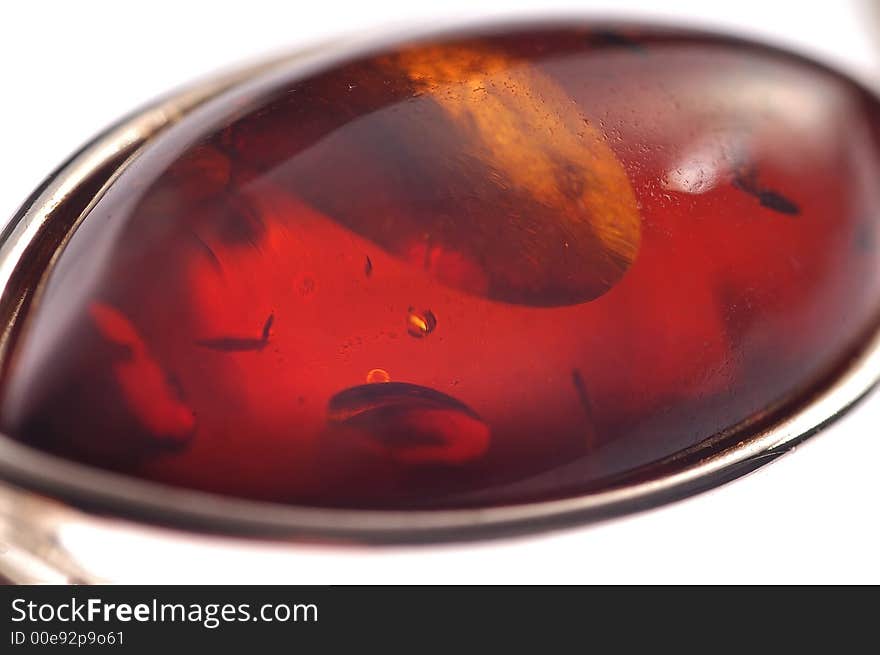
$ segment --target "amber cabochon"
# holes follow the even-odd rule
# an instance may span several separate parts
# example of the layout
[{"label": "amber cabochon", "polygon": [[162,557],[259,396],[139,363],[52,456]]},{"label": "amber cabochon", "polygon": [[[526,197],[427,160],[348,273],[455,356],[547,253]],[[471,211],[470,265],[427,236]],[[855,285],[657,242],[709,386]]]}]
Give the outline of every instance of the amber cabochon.
[{"label": "amber cabochon", "polygon": [[293,66],[222,93],[156,136],[99,197],[56,257],[12,354],[2,391],[0,428],[19,441],[63,457],[158,482],[237,497],[319,507],[394,509],[483,507],[570,497],[640,479],[643,470],[721,434],[746,429],[804,402],[863,346],[880,316],[880,251],[877,244],[880,166],[880,111],[877,100],[852,81],[804,59],[750,43],[693,33],[629,27],[614,29],[550,25],[456,33],[382,46],[318,66]]}]

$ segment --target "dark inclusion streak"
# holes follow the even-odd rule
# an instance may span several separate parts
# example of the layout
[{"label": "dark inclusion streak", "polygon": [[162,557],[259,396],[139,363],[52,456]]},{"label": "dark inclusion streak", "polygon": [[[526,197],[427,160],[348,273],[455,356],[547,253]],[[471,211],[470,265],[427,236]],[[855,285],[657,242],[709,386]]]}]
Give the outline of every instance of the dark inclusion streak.
[{"label": "dark inclusion streak", "polygon": [[591,33],[589,39],[592,44],[607,47],[620,47],[628,49],[641,54],[646,54],[646,46],[637,40],[622,33],[612,30],[600,30]]},{"label": "dark inclusion streak", "polygon": [[762,189],[758,191],[756,195],[761,205],[778,212],[790,215],[798,215],[800,211],[798,206],[790,200],[778,193],[771,190]]},{"label": "dark inclusion streak", "polygon": [[225,352],[260,351],[268,345],[271,327],[274,321],[274,312],[268,317],[263,326],[260,338],[236,337],[225,337],[209,339],[201,339],[196,341],[196,344],[202,347]]},{"label": "dark inclusion streak", "polygon": [[579,401],[583,408],[588,419],[592,422],[593,416],[593,408],[582,375],[578,369],[573,369],[572,374],[572,381],[578,396]]},{"label": "dark inclusion streak", "polygon": [[199,246],[211,262],[215,269],[222,272],[222,266],[218,257],[214,251],[195,231],[191,231],[191,234]]},{"label": "dark inclusion streak", "polygon": [[735,178],[733,182],[734,187],[756,198],[763,207],[788,215],[800,215],[800,209],[798,205],[788,198],[776,191],[761,187],[758,183],[754,173],[747,174],[738,174]]},{"label": "dark inclusion streak", "polygon": [[327,407],[328,419],[335,423],[343,423],[385,407],[420,408],[444,409],[459,412],[477,420],[481,420],[473,410],[457,399],[431,388],[403,382],[388,382],[379,384],[367,384],[348,388],[334,395],[330,400]]},{"label": "dark inclusion streak", "polygon": [[261,337],[261,341],[264,343],[268,343],[271,328],[274,322],[274,313],[270,313],[270,314],[264,324]]},{"label": "dark inclusion streak", "polygon": [[366,256],[365,269],[365,273],[366,277],[370,277],[372,273],[373,267],[372,261],[371,260],[369,256]]}]

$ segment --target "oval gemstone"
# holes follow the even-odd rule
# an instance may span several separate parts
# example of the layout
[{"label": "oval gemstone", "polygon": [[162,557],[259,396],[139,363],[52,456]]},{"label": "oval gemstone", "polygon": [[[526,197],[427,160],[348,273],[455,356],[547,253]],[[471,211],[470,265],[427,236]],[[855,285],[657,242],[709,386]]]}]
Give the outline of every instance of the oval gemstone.
[{"label": "oval gemstone", "polygon": [[646,466],[800,402],[844,365],[876,326],[880,304],[880,251],[877,246],[880,166],[880,105],[861,87],[832,71],[790,54],[731,39],[642,28],[618,31],[571,25],[499,29],[447,35],[300,63],[221,94],[157,136],[106,190],[63,248],[18,343],[2,401],[2,430],[39,449],[152,480],[234,496],[320,506],[390,508],[483,506],[564,497],[638,478]]}]

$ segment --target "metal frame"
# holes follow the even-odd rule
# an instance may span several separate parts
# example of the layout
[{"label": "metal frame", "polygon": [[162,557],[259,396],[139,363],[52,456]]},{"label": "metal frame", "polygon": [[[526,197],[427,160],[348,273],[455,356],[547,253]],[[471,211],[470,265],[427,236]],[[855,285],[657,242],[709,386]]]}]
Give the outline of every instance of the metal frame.
[{"label": "metal frame", "polygon": [[[740,476],[778,457],[843,413],[880,380],[880,330],[867,338],[863,348],[812,397],[791,399],[759,419],[719,435],[686,452],[641,470],[638,482],[621,481],[616,487],[565,499],[481,509],[394,511],[317,509],[235,499],[143,481],[54,457],[0,435],[0,576],[13,581],[96,581],[96,573],[83,567],[79,555],[58,537],[61,527],[84,523],[95,529],[140,531],[159,525],[220,540],[232,535],[267,540],[329,540],[420,543],[501,535],[603,518],[679,499]],[[75,227],[118,174],[156,136],[195,109],[241,83],[273,69],[285,70],[304,59],[301,53],[220,76],[170,96],[126,118],[86,146],[55,171],[26,202],[0,236],[0,368],[7,369],[12,344],[54,260]]]}]

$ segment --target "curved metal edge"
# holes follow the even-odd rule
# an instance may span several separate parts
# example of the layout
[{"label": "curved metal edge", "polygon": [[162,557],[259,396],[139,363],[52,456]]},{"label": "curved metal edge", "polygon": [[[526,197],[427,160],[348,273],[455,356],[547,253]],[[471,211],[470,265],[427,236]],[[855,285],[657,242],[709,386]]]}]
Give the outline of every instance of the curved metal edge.
[{"label": "curved metal edge", "polygon": [[[308,541],[417,544],[505,536],[608,518],[677,500],[729,481],[772,461],[841,415],[880,380],[880,334],[879,330],[823,390],[786,415],[781,412],[762,429],[712,455],[683,462],[678,471],[607,490],[559,500],[479,509],[392,511],[322,509],[240,500],[138,480],[53,457],[0,435],[0,569],[13,582],[45,580],[47,575],[73,582],[94,580],[92,573],[78,567],[78,556],[58,541],[57,526],[85,522],[99,529],[145,529],[134,521],[215,535]],[[7,365],[15,330],[37,284],[17,285],[16,275],[45,276],[47,264],[35,267],[30,255],[54,222],[68,222],[66,232],[55,240],[55,250],[100,195],[110,179],[136,156],[150,139],[208,101],[261,72],[284,66],[304,55],[297,53],[221,76],[185,90],[128,117],[90,143],[61,166],[30,197],[0,235],[0,364]],[[71,208],[71,200],[86,191],[82,206]],[[740,429],[727,436],[744,435]]]}]

